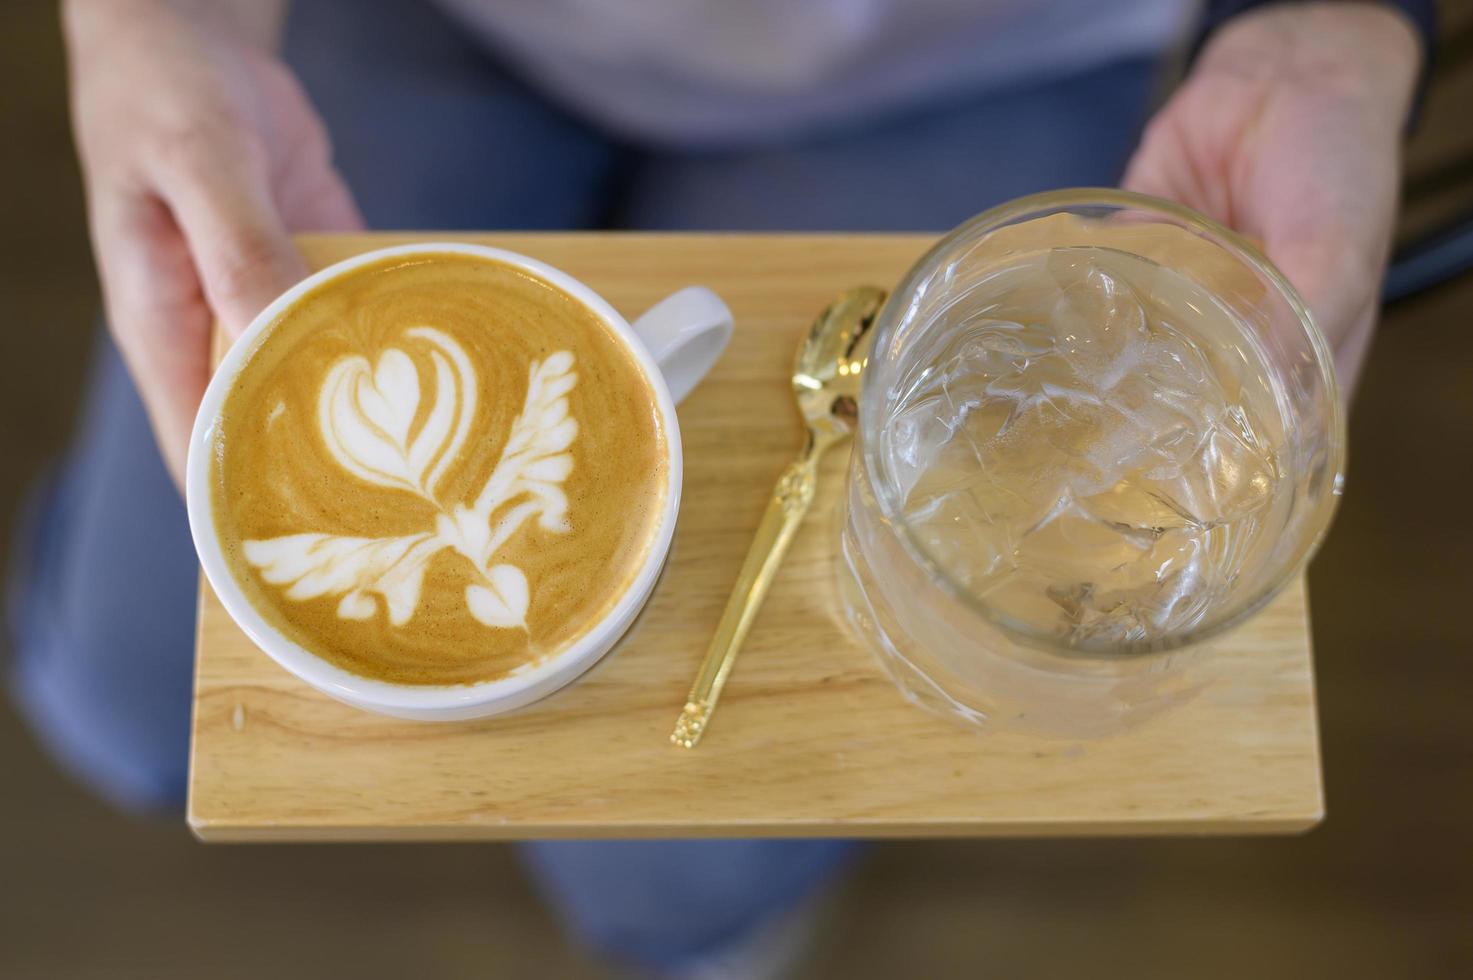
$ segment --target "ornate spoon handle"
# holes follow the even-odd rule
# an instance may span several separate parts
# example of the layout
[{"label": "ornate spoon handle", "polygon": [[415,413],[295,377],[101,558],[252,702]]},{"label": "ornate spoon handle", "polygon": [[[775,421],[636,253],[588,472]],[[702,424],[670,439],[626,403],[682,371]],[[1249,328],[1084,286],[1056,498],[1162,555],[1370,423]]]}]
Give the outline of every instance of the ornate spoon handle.
[{"label": "ornate spoon handle", "polygon": [[777,483],[672,735],[672,744],[693,749],[705,731],[738,652],[786,552],[813,499],[816,482],[816,462],[827,445],[811,439],[802,456],[787,466]]}]

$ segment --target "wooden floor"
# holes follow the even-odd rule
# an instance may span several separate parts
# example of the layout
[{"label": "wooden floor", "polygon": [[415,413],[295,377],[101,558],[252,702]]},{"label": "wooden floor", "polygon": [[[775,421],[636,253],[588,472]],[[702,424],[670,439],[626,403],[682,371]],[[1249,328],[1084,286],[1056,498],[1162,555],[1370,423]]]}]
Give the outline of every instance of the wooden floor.
[{"label": "wooden floor", "polygon": [[[1149,978],[1425,978],[1473,976],[1473,382],[1473,281],[1473,276],[1392,310],[1378,341],[1352,421],[1351,483],[1339,521],[1311,574],[1330,819],[1307,837],[1276,840],[879,844],[844,888],[808,975],[816,978],[1125,976]],[[55,772],[5,705],[0,707],[0,977],[376,977],[595,976],[594,970],[563,946],[505,848],[494,846],[203,847],[177,822],[144,826],[114,815]],[[96,302],[65,118],[51,4],[9,3],[0,10],[0,91],[9,146],[0,159],[6,226],[0,240],[0,292],[11,311],[0,337],[0,455],[0,508],[9,513],[23,484],[66,438]],[[1466,68],[1434,95],[1437,163],[1448,174],[1469,160],[1471,134],[1457,108],[1473,97]]]}]

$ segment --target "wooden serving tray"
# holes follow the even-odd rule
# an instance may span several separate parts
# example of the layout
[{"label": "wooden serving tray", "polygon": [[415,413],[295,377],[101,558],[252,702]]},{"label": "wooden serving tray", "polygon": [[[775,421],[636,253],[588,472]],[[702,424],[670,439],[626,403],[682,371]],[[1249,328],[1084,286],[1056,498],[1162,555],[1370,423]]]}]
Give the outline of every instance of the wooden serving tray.
[{"label": "wooden serving tray", "polygon": [[817,313],[840,291],[862,283],[891,286],[932,241],[918,236],[507,234],[419,236],[371,234],[303,239],[304,252],[316,267],[387,244],[449,237],[501,246],[545,260],[585,281],[631,318],[676,287],[702,283],[722,295],[736,314],[736,334],[721,363],[679,410],[686,455],[682,513],[666,575],[645,612],[619,648],[576,684],[520,712],[474,723],[413,723],[363,713],[315,692],[268,659],[234,626],[208,587],[201,588],[188,820],[205,840],[416,840],[773,835],[934,836],[1284,833],[1312,827],[1323,811],[1305,591],[1301,581],[1221,645],[1219,681],[1195,701],[1122,736],[1081,743],[972,732],[905,702],[876,661],[841,627],[833,599],[834,508],[843,479],[843,452],[831,453],[816,502],[751,632],[707,737],[695,751],[676,749],[667,739],[772,487],[801,440],[786,381],[795,344]]}]

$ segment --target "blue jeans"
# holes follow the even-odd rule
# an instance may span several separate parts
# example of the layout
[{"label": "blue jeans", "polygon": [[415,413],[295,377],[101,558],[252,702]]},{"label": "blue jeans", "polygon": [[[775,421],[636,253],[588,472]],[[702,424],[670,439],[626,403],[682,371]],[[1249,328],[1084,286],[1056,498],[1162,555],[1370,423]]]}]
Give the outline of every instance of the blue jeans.
[{"label": "blue jeans", "polygon": [[[551,229],[610,227],[651,229],[942,230],[1007,197],[1057,187],[1115,182],[1140,130],[1156,73],[1148,60],[1114,64],[1072,76],[814,134],[803,142],[698,153],[627,145],[545,102],[430,7],[397,0],[316,0],[295,5],[285,51],[332,132],[339,164],[372,228]],[[24,518],[10,599],[14,691],[24,713],[59,762],[122,808],[177,808],[186,788],[196,565],[181,501],[164,471],[136,393],[112,345],[101,342],[80,431],[63,467]],[[833,875],[852,848],[846,841],[536,842],[523,848],[529,870],[575,935],[606,952],[649,964],[672,966],[741,937]]]}]

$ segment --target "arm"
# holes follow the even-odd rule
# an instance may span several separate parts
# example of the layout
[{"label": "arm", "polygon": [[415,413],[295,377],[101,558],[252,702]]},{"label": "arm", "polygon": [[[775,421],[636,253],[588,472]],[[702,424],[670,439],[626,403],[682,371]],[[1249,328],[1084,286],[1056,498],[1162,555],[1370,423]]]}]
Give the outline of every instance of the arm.
[{"label": "arm", "polygon": [[1233,18],[1212,34],[1185,82],[1151,122],[1124,179],[1125,187],[1183,202],[1262,242],[1267,254],[1299,289],[1334,349],[1344,392],[1352,391],[1372,335],[1397,206],[1401,137],[1424,55],[1410,20],[1386,4],[1346,2],[1268,5]]},{"label": "arm", "polygon": [[69,0],[62,10],[69,59],[73,123],[88,200],[89,224],[109,326],[137,384],[169,470],[180,481],[190,428],[208,376],[209,332],[215,319],[236,334],[275,296],[305,273],[289,235],[295,230],[352,228],[361,224],[349,194],[331,164],[327,134],[292,75],[271,53],[286,7],[278,0]]}]

